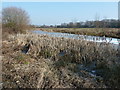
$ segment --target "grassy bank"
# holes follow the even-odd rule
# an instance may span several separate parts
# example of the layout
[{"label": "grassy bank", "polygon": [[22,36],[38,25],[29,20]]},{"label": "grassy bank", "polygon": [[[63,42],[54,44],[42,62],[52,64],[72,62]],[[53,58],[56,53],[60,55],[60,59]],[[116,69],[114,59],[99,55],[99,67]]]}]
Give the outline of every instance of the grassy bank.
[{"label": "grassy bank", "polygon": [[[20,87],[29,88],[73,88],[77,87],[84,88],[97,88],[112,87],[116,87],[120,88],[119,85],[120,75],[119,71],[120,67],[120,62],[119,64],[120,57],[119,50],[115,50],[110,44],[106,44],[104,43],[98,44],[93,42],[89,42],[81,40],[69,39],[64,38],[50,37],[46,35],[40,35],[29,33],[25,34],[21,34],[9,35],[8,39],[2,41],[3,45],[2,49],[3,57],[3,87],[12,88]],[[91,75],[91,70],[96,70],[96,74],[95,76]],[[26,52],[26,46],[30,46]]]},{"label": "grassy bank", "polygon": [[120,38],[120,29],[116,28],[37,28],[34,30],[41,30],[51,32],[57,32],[66,33],[77,34],[84,35],[99,36],[104,36],[109,37]]}]

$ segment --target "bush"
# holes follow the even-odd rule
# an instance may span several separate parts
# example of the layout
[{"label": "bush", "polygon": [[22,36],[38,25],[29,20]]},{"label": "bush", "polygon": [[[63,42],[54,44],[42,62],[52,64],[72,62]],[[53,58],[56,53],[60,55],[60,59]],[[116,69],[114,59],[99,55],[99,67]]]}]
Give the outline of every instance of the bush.
[{"label": "bush", "polygon": [[22,33],[26,31],[24,30],[28,27],[29,21],[29,17],[26,11],[21,9],[22,8],[12,7],[7,7],[9,8],[4,8],[2,12],[2,21],[3,29],[5,27],[9,29],[7,30],[10,30],[14,32],[15,33]]}]

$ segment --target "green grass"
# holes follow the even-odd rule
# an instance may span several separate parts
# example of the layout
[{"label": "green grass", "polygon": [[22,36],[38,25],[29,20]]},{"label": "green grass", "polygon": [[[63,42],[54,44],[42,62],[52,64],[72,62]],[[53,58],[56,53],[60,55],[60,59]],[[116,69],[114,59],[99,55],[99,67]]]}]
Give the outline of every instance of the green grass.
[{"label": "green grass", "polygon": [[16,61],[16,63],[27,64],[31,63],[30,62],[30,56],[22,53],[16,53],[16,56],[15,54],[14,58]]}]

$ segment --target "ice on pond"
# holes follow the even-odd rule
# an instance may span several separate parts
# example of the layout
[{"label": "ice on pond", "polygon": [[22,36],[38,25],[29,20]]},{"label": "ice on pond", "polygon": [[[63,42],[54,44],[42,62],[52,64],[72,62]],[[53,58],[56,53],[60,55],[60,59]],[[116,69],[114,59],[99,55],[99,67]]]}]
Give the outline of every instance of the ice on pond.
[{"label": "ice on pond", "polygon": [[44,34],[54,37],[63,37],[68,38],[79,39],[83,39],[89,41],[100,42],[104,42],[114,44],[119,44],[120,43],[120,39],[116,38],[100,37],[98,36],[93,36],[81,35],[71,34],[65,33],[53,32],[49,32],[37,30],[36,30],[32,32],[39,34]]}]

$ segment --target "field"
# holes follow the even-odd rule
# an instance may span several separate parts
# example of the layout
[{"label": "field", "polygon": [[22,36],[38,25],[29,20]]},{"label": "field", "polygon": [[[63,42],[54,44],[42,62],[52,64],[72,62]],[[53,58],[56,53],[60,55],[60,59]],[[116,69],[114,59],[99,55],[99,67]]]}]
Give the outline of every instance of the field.
[{"label": "field", "polygon": [[[119,21],[116,16],[108,16],[105,18],[102,16],[106,16],[106,13],[101,12],[99,7],[94,19],[92,18],[99,5],[95,5],[90,2],[90,7],[88,3],[85,6],[85,7],[80,8],[77,6],[84,6],[79,3],[66,3],[68,2],[62,3],[63,2],[57,3],[25,3],[12,3],[6,2],[1,10],[2,10],[0,21],[0,27],[2,30],[1,34],[2,42],[1,40],[2,45],[0,49],[1,53],[0,56],[2,63],[0,62],[2,70],[1,70],[0,74],[3,78],[0,78],[0,88],[7,89],[11,88],[12,89],[16,88],[20,89],[24,88],[49,89],[56,88],[60,89],[65,88],[71,89],[72,88],[120,88],[120,30]],[[92,7],[90,12],[91,4],[96,7]],[[107,7],[104,7],[105,11],[107,11]],[[58,33],[49,33],[51,32],[60,32]],[[108,10],[112,10],[112,8],[108,8]],[[82,28],[74,28],[76,27],[84,27]],[[107,5],[103,4],[104,6],[108,6],[108,2]],[[112,17],[117,18],[112,20]],[[102,17],[98,15],[101,13]],[[93,16],[87,16],[91,14]],[[43,28],[47,26],[49,28]],[[93,37],[97,35],[99,37]],[[112,38],[106,38],[110,36]],[[85,8],[88,6],[89,9]],[[56,28],[57,27],[61,27],[61,28]],[[84,11],[83,13],[80,11]],[[75,18],[79,20],[75,20]],[[59,23],[59,25],[55,24]],[[63,28],[62,27],[66,27],[67,28]]]},{"label": "field", "polygon": [[2,49],[3,61],[2,59],[3,65],[3,87],[8,88],[21,88],[19,87],[26,88],[77,88],[109,88],[111,87],[116,88],[120,88],[120,71],[119,73],[120,67],[120,50],[116,50],[109,44],[101,43],[99,44],[82,40],[68,39],[60,37],[59,38],[51,37],[50,37],[46,35],[39,35],[31,33],[28,33],[24,34],[20,34],[8,35],[8,39],[2,41],[2,45],[3,45]]},{"label": "field", "polygon": [[41,30],[51,32],[58,32],[65,33],[78,34],[83,35],[98,36],[104,36],[109,37],[120,38],[120,29],[118,28],[35,28],[35,30]]}]

